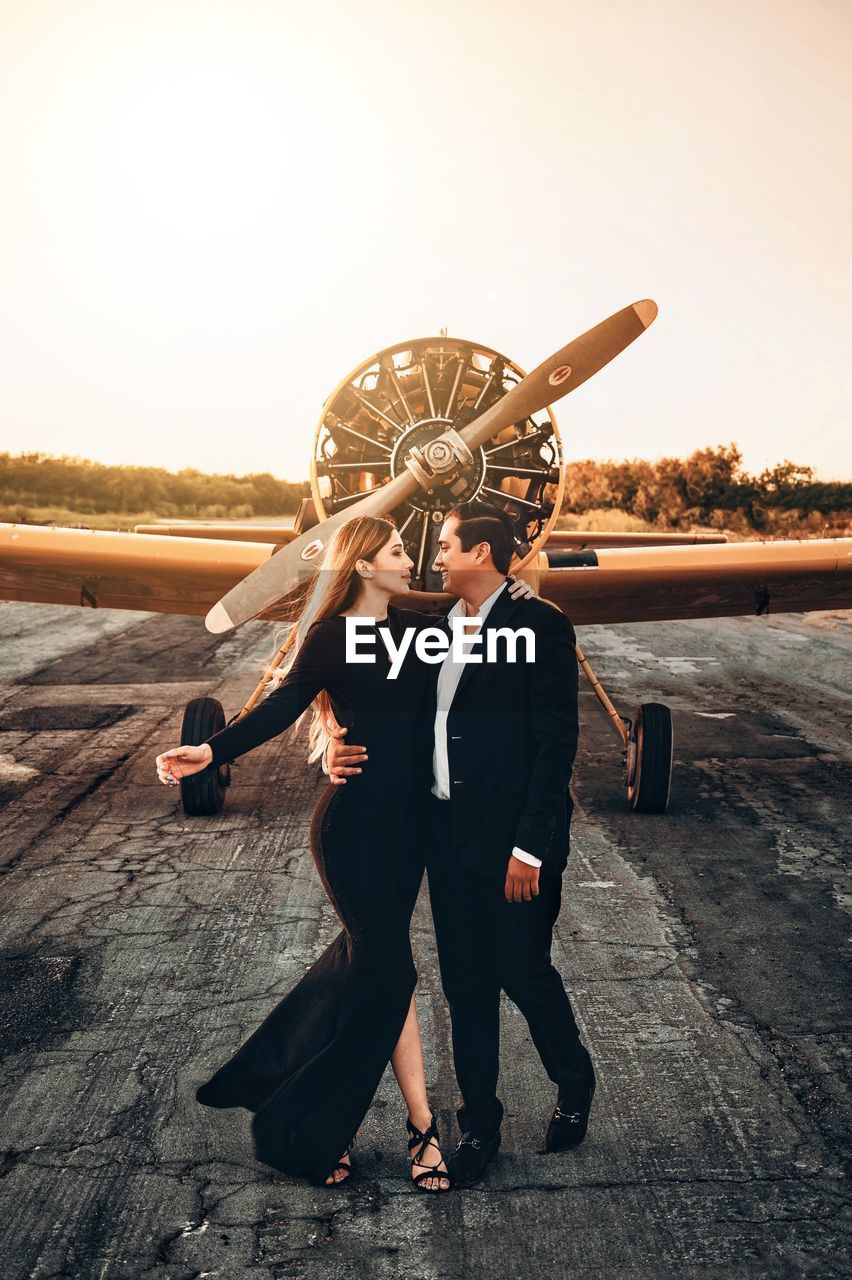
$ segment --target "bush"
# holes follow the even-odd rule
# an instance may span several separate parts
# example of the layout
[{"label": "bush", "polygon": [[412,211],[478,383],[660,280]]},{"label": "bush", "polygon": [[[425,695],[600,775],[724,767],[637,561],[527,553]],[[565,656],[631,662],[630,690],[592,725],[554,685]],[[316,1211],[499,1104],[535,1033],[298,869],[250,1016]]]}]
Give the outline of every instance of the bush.
[{"label": "bush", "polygon": [[698,524],[740,533],[781,531],[790,532],[803,526],[807,531],[830,532],[842,531],[852,519],[852,484],[814,482],[812,469],[786,461],[753,477],[744,472],[740,450],[733,444],[698,450],[686,459],[664,458],[655,463],[639,460],[621,462],[584,460],[568,464],[561,521],[568,515],[609,510],[628,514],[659,529],[688,529]]},{"label": "bush", "polygon": [[189,468],[174,474],[162,468],[109,466],[77,458],[36,453],[16,455],[0,453],[0,503],[28,508],[54,507],[83,514],[156,512],[163,517],[193,518],[214,513],[221,518],[246,518],[294,513],[310,490],[308,482],[294,483],[280,480],[265,472],[241,477],[204,474]]}]

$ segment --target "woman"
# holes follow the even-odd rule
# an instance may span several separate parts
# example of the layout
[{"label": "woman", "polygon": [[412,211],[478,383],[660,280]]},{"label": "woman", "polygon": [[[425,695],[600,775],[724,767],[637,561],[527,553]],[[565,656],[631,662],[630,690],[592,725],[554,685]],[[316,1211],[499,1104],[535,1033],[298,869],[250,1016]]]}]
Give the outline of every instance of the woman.
[{"label": "woman", "polygon": [[252,1127],[258,1158],[280,1169],[307,1177],[316,1184],[336,1185],[350,1178],[349,1150],[389,1059],[406,1103],[412,1178],[419,1191],[446,1192],[453,1187],[438,1145],[438,1129],[427,1100],[420,1032],[413,995],[416,979],[409,938],[410,920],[423,873],[423,855],[412,833],[420,829],[418,806],[427,789],[432,748],[425,706],[431,668],[418,661],[411,644],[397,679],[389,680],[385,647],[377,635],[375,664],[345,662],[345,630],[347,617],[371,618],[389,628],[398,646],[403,628],[428,626],[432,618],[391,606],[391,598],[409,592],[412,563],[393,524],[366,515],[347,522],[332,537],[322,566],[291,636],[293,658],[283,682],[245,717],[211,737],[208,743],[169,750],[156,758],[159,778],[168,786],[210,765],[217,766],[280,734],[313,705],[309,760],[320,758],[336,720],[368,748],[371,770],[345,789],[328,786],[317,806],[311,823],[311,850],[326,891],[343,925],[342,932],[234,1056],[197,1091],[198,1102],[215,1107],[243,1106],[254,1112]]}]

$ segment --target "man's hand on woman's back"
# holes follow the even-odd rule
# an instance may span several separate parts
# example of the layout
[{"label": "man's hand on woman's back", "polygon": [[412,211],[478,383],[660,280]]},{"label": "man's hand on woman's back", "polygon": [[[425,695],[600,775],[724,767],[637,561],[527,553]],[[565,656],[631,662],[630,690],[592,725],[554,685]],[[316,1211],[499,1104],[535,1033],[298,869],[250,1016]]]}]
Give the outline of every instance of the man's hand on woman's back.
[{"label": "man's hand on woman's back", "polygon": [[348,744],[343,741],[348,729],[344,727],[333,730],[325,751],[323,769],[328,774],[330,783],[336,786],[345,785],[347,777],[357,775],[362,772],[360,764],[368,759],[365,746]]}]

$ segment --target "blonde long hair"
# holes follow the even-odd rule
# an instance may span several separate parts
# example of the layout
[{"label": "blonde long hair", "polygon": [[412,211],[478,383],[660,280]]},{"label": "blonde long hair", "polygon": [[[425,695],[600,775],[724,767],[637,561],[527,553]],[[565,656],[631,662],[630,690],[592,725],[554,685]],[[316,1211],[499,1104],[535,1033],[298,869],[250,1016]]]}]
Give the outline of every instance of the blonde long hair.
[{"label": "blonde long hair", "polygon": [[[296,610],[283,646],[280,641],[281,631],[276,632],[275,656],[283,649],[290,656],[270,673],[269,692],[281,684],[292,667],[313,624],[341,613],[355,603],[361,589],[361,578],[354,566],[360,559],[371,561],[394,532],[395,525],[388,519],[366,515],[355,517],[341,525],[330,538],[320,569],[307,588],[300,588],[288,598]],[[329,695],[323,689],[311,703],[313,714],[309,730],[309,761],[320,759],[335,723]],[[304,594],[303,604],[298,602],[300,592]]]}]

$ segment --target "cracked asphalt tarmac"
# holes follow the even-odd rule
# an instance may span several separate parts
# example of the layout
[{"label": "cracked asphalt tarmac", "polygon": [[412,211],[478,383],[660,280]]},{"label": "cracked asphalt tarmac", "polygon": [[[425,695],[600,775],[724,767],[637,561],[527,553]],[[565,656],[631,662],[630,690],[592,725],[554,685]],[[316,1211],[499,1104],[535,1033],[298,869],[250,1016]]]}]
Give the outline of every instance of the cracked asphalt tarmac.
[{"label": "cracked asphalt tarmac", "polygon": [[[0,609],[0,795],[3,799],[0,1043],[3,1053],[0,1210],[3,1280],[230,1280],[539,1277],[570,1274],[593,1280],[717,1280],[848,1276],[847,1186],[849,881],[842,857],[849,830],[852,619],[828,614],[583,629],[578,639],[620,709],[665,700],[675,715],[675,781],[667,816],[635,817],[627,808],[615,738],[584,683],[572,847],[554,950],[600,1076],[588,1140],[567,1156],[543,1155],[543,1134],[554,1097],[518,1012],[504,1004],[502,1092],[506,1109],[503,1151],[480,1187],[439,1198],[413,1194],[406,1178],[403,1107],[389,1071],[358,1138],[358,1173],[350,1188],[327,1191],[292,1181],[253,1160],[247,1114],[198,1108],[193,1089],[246,1037],[337,930],[307,852],[309,816],[324,782],[292,731],[239,761],[224,811],[213,819],[187,819],[154,775],[153,756],[176,741],[183,704],[203,692],[220,697],[231,715],[251,687],[271,646],[271,629],[255,622],[225,640],[207,635],[201,620],[4,603]],[[430,1093],[446,1135],[456,1100],[427,899],[422,895],[415,918],[415,947]]]}]

